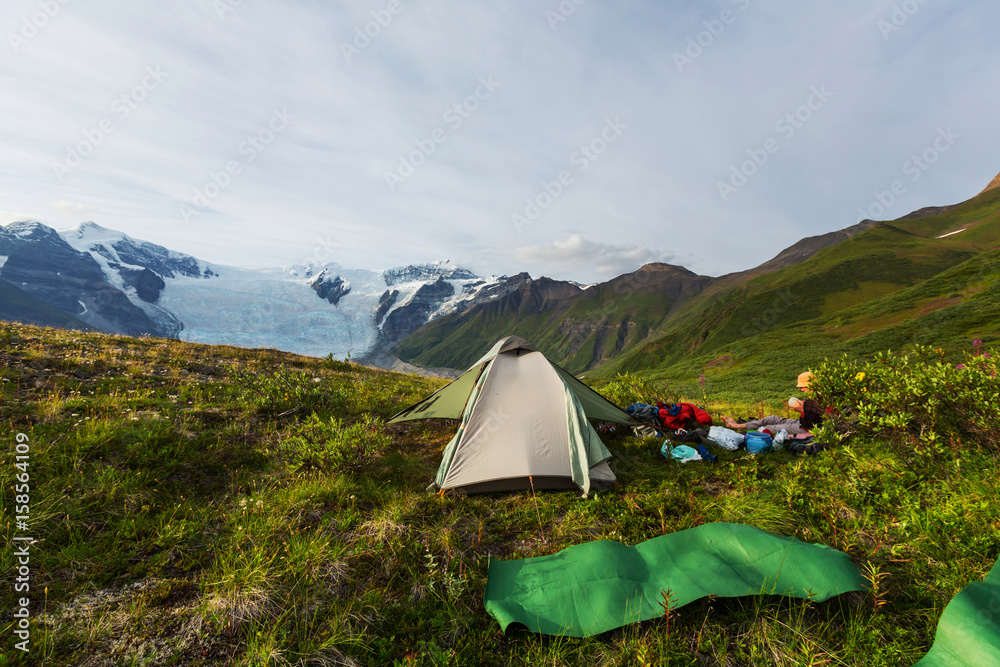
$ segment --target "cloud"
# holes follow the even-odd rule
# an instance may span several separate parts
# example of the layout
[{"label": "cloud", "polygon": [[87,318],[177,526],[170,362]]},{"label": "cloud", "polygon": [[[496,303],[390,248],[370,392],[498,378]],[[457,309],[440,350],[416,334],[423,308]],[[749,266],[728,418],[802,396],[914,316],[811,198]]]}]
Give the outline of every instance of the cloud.
[{"label": "cloud", "polygon": [[74,217],[78,218],[88,216],[98,212],[98,208],[80,203],[75,203],[67,201],[56,201],[51,203],[51,207],[68,217]]},{"label": "cloud", "polygon": [[513,253],[513,259],[527,267],[535,267],[538,272],[554,272],[555,276],[566,275],[585,275],[592,274],[601,279],[607,279],[636,269],[646,264],[654,262],[669,263],[674,262],[677,256],[661,248],[651,248],[647,246],[625,246],[602,244],[590,241],[579,234],[571,234],[566,241],[557,241],[539,246],[531,246],[516,248]]},{"label": "cloud", "polygon": [[[664,243],[697,273],[715,275],[754,266],[799,239],[857,223],[857,210],[901,176],[901,165],[949,125],[963,138],[894,203],[886,217],[897,217],[921,206],[957,202],[974,195],[997,173],[1000,93],[1000,46],[992,29],[1000,19],[1000,3],[925,4],[886,38],[878,25],[893,13],[892,1],[843,0],[832,13],[827,3],[774,4],[741,0],[675,3],[637,0],[626,11],[607,3],[583,3],[554,25],[545,14],[560,3],[409,1],[389,21],[380,4],[355,0],[236,3],[220,18],[211,2],[184,0],[155,4],[94,0],[60,4],[60,12],[0,60],[0,172],[5,208],[33,218],[91,217],[104,226],[218,263],[283,266],[313,252],[317,238],[335,238],[343,266],[374,269],[447,257],[482,257],[481,273],[520,271],[516,258],[532,257],[531,273],[589,282],[648,259],[640,249]],[[573,180],[523,234],[514,234],[510,219],[567,171]],[[787,139],[774,125],[808,102],[812,86],[825,86],[834,95]],[[726,202],[717,187],[774,138],[777,149]],[[620,118],[629,128],[595,160],[573,161],[575,153],[595,140],[609,118]],[[37,2],[0,3],[2,34],[21,31]],[[203,191],[217,192],[202,212],[187,222],[179,213]],[[287,109],[295,118],[273,141],[267,126],[275,109]],[[392,190],[385,173],[400,170],[402,157],[419,166]],[[571,262],[573,234],[582,244]],[[483,76],[501,85],[481,90]],[[693,60],[679,67],[677,53]]]},{"label": "cloud", "polygon": [[18,222],[32,219],[31,216],[23,214],[6,211],[0,211],[0,225],[7,225],[14,222]]}]

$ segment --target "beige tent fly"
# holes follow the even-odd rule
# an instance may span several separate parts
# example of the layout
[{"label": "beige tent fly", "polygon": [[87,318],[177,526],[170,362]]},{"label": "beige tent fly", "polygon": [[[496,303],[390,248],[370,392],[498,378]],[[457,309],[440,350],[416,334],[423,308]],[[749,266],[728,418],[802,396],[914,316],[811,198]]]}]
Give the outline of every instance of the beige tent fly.
[{"label": "beige tent fly", "polygon": [[428,418],[462,419],[460,429],[446,447],[435,481],[438,489],[462,488],[471,493],[513,490],[579,488],[586,496],[592,488],[605,488],[617,481],[607,462],[611,455],[587,419],[593,419],[633,425],[638,422],[548,359],[532,345],[520,337],[510,336],[499,341],[479,360],[458,378],[437,392],[394,416],[389,423]]}]

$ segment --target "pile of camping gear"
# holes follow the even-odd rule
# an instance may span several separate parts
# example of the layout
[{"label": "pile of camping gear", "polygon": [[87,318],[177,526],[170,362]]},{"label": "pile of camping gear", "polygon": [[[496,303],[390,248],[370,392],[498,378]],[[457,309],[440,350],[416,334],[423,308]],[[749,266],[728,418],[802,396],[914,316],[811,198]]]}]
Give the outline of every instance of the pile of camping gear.
[{"label": "pile of camping gear", "polygon": [[712,425],[712,417],[704,408],[688,403],[659,403],[653,404],[635,403],[626,408],[625,412],[643,423],[632,428],[636,436],[666,438],[661,451],[665,457],[683,463],[695,461],[715,462],[716,458],[705,445],[714,445],[731,452],[743,449],[752,454],[764,454],[785,449],[795,454],[807,453],[812,454],[822,449],[823,445],[815,442],[812,434],[790,434],[784,430],[761,429],[743,434],[725,427]]},{"label": "pile of camping gear", "polygon": [[[431,395],[394,416],[389,423],[432,418],[460,420],[459,429],[445,448],[431,490],[461,489],[468,493],[554,489],[578,489],[586,497],[590,491],[607,488],[617,481],[607,461],[612,457],[598,433],[614,433],[619,426],[632,428],[637,436],[668,438],[661,451],[668,458],[684,462],[717,460],[706,447],[713,444],[731,452],[742,448],[753,454],[763,454],[785,446],[797,453],[817,451],[809,435],[793,437],[784,432],[754,431],[744,434],[712,424],[712,417],[704,408],[688,403],[633,404],[623,411],[555,363],[522,337],[510,336],[499,341],[458,378]],[[590,420],[601,422],[595,430]]]}]

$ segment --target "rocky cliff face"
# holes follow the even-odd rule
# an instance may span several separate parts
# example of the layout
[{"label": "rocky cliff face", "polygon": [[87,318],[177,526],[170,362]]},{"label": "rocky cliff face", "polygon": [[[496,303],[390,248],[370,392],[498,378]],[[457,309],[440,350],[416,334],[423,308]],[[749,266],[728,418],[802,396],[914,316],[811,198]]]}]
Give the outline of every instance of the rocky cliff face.
[{"label": "rocky cliff face", "polygon": [[400,294],[400,290],[386,290],[380,298],[375,315],[375,325],[381,327],[387,313],[395,304]]},{"label": "rocky cliff face", "polygon": [[390,312],[383,322],[381,329],[386,339],[390,341],[398,341],[405,337],[430,320],[433,313],[439,309],[443,301],[455,294],[455,287],[440,276],[435,282],[422,285],[406,303],[401,304]]},{"label": "rocky cliff face", "polygon": [[152,304],[157,301],[166,284],[162,278],[154,272],[147,268],[137,269],[126,267],[119,264],[111,264],[121,276],[126,287],[135,290],[139,298],[148,303]]},{"label": "rocky cliff face", "polygon": [[338,275],[331,278],[324,268],[312,281],[310,285],[320,298],[324,299],[334,306],[338,305],[341,299],[350,293],[351,289],[351,285]]}]

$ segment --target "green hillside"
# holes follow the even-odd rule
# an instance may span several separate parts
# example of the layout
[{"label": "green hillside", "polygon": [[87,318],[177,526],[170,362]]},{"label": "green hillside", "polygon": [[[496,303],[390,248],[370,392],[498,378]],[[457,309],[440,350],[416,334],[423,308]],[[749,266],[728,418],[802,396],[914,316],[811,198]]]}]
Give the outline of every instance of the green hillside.
[{"label": "green hillside", "polygon": [[[919,301],[909,290],[974,260],[1000,243],[1000,190],[993,190],[937,215],[879,223],[833,246],[822,249],[803,262],[768,272],[752,271],[711,279],[688,274],[686,288],[664,293],[665,283],[675,287],[682,269],[672,267],[671,281],[642,278],[643,270],[591,288],[547,311],[522,313],[493,303],[429,323],[406,339],[396,350],[401,358],[420,364],[465,368],[494,338],[511,333],[521,334],[572,372],[607,378],[625,370],[668,379],[689,392],[701,373],[737,378],[762,377],[786,387],[789,377],[828,354],[853,353],[879,348],[881,343],[904,344],[911,341],[903,331],[931,327],[937,335],[923,337],[943,346],[967,346],[969,330],[988,338],[995,329],[987,313],[996,305],[971,282],[985,283],[997,276],[989,266],[978,279],[961,270],[927,288],[938,296]],[[983,313],[982,321],[965,327],[936,324],[935,310],[949,309],[972,296]]]},{"label": "green hillside", "polygon": [[[739,665],[889,667],[914,664],[929,649],[945,604],[971,581],[981,580],[1000,554],[1000,480],[995,474],[998,445],[996,362],[980,356],[969,375],[950,364],[914,370],[910,401],[922,399],[926,381],[942,410],[915,416],[920,429],[867,429],[812,457],[719,452],[719,464],[677,464],[661,456],[659,439],[639,439],[622,432],[605,437],[619,485],[582,500],[574,492],[436,495],[425,492],[456,422],[384,424],[388,416],[442,385],[440,381],[282,353],[0,324],[0,419],[8,428],[7,465],[0,467],[4,517],[0,566],[9,573],[19,567],[12,538],[30,533],[30,580],[31,654],[13,650],[15,617],[0,618],[4,664],[189,666],[386,665],[396,666],[533,665]],[[586,639],[554,638],[513,631],[505,635],[482,606],[489,562],[554,554],[567,547],[603,539],[630,545],[711,522],[740,523],[845,551],[873,586],[869,594],[850,593],[821,603],[768,595],[699,600],[654,619]],[[894,306],[851,310],[854,320],[895,317],[895,308],[950,296],[948,281],[973,289],[992,280],[996,254],[898,294]],[[897,400],[908,393],[891,372],[868,368],[871,396]],[[990,290],[949,306],[959,329],[981,321],[976,302]],[[844,367],[817,377],[817,387],[831,392],[858,373]],[[14,486],[28,487],[27,526],[13,523]],[[713,401],[712,414],[758,414],[756,404]],[[632,381],[615,395],[653,399],[658,389]],[[978,396],[967,424],[937,419]],[[830,319],[830,341],[852,324]],[[23,468],[12,466],[15,441],[22,444]]]},{"label": "green hillside", "polygon": [[[880,224],[846,242],[820,252],[802,264],[754,279],[743,285],[711,290],[686,305],[661,333],[596,370],[596,377],[610,377],[619,372],[640,372],[666,380],[689,392],[703,373],[722,390],[740,394],[749,388],[773,399],[790,387],[790,378],[830,356],[868,354],[881,349],[902,349],[915,344],[931,344],[951,351],[967,347],[972,339],[994,340],[1000,330],[1000,312],[998,248],[1000,244],[1000,192],[992,191],[938,216]],[[945,238],[936,238],[958,229],[967,230]]]}]

